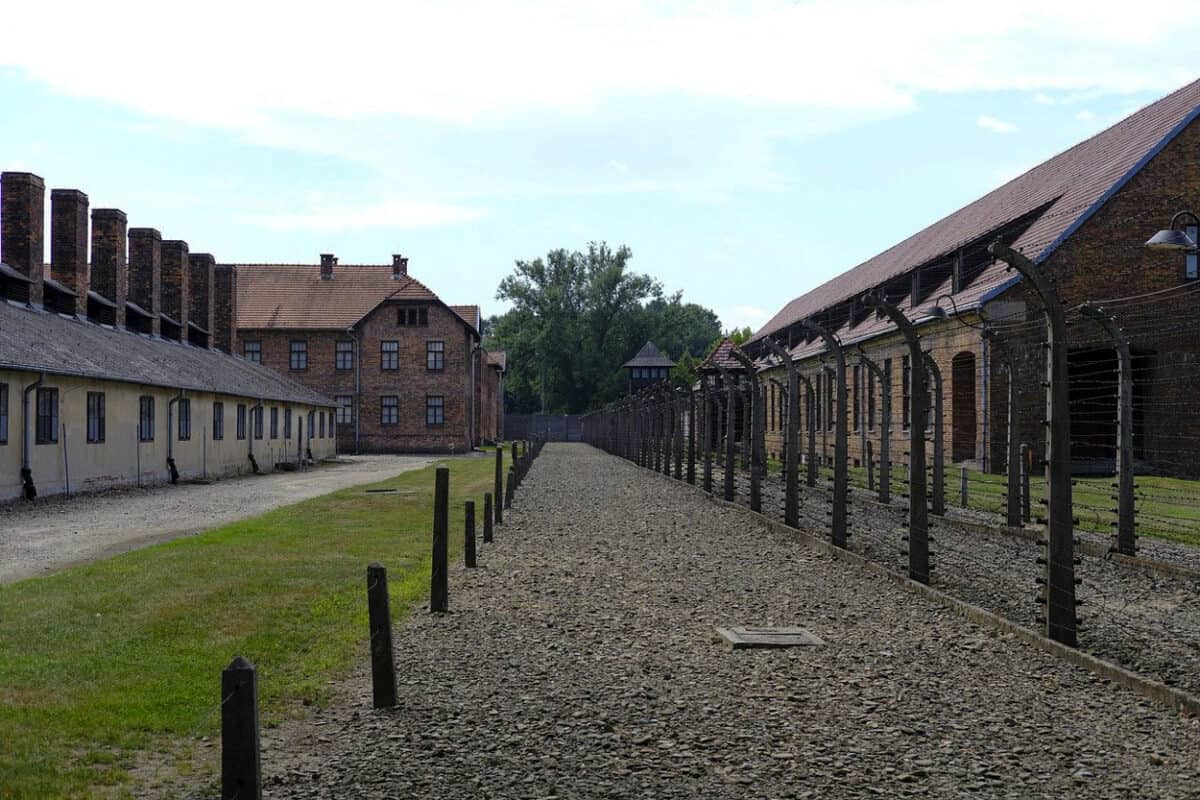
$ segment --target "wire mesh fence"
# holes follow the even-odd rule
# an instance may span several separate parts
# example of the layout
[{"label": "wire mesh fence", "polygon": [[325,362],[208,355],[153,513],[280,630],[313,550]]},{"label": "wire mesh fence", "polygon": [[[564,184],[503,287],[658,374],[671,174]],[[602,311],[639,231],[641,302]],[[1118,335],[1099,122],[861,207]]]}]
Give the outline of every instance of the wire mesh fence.
[{"label": "wire mesh fence", "polygon": [[[808,342],[770,343],[751,353],[747,363],[713,369],[692,386],[657,386],[585,417],[584,441],[809,532],[1023,625],[1039,625],[1046,634],[1188,691],[1200,692],[1200,678],[1190,667],[1200,650],[1200,479],[1194,386],[1200,386],[1200,360],[1189,343],[1188,309],[1200,287],[1189,283],[1168,291],[1063,307],[1057,342],[1037,298],[990,313],[918,315],[908,338],[900,325],[881,341],[817,334]],[[1066,502],[1051,489],[1056,469],[1066,480]],[[1056,625],[1048,607],[1060,602]]]}]

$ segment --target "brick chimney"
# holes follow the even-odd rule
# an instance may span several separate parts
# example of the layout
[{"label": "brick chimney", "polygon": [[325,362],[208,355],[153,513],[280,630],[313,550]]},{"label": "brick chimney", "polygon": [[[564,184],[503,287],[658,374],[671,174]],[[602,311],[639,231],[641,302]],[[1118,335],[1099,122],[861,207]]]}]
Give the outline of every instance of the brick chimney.
[{"label": "brick chimney", "polygon": [[186,241],[176,240],[163,240],[162,245],[161,312],[177,322],[180,327],[180,341],[186,341],[190,306],[189,295],[189,249]]},{"label": "brick chimney", "polygon": [[88,196],[83,192],[73,189],[52,189],[51,194],[51,263],[52,275],[55,280],[76,293],[74,312],[81,319],[87,319],[87,293],[89,288],[88,265]]},{"label": "brick chimney", "polygon": [[320,274],[321,280],[332,280],[333,276],[333,268],[337,263],[337,259],[335,255],[331,254],[321,254],[321,259]]},{"label": "brick chimney", "polygon": [[233,355],[238,350],[237,324],[237,273],[235,265],[217,265],[214,270],[213,307],[214,328],[210,339],[212,346]]},{"label": "brick chimney", "polygon": [[150,332],[156,336],[160,334],[160,306],[162,259],[161,246],[162,242],[160,232],[152,228],[133,228],[128,231],[129,244],[128,299],[151,315]]},{"label": "brick chimney", "polygon": [[398,254],[393,254],[393,268],[392,279],[398,280],[407,276],[408,272],[408,258]]},{"label": "brick chimney", "polygon": [[189,319],[209,333],[208,348],[213,348],[212,336],[214,327],[214,314],[213,291],[215,260],[210,253],[194,253],[189,256],[189,288],[190,300]]},{"label": "brick chimney", "polygon": [[127,255],[127,218],[124,212],[118,209],[93,209],[92,214],[92,242],[91,289],[105,299],[115,304],[114,324],[122,329],[125,325],[125,306],[128,289]]},{"label": "brick chimney", "polygon": [[32,306],[39,307],[43,304],[44,217],[44,180],[33,173],[5,172],[0,175],[0,260],[30,279],[27,300]]}]

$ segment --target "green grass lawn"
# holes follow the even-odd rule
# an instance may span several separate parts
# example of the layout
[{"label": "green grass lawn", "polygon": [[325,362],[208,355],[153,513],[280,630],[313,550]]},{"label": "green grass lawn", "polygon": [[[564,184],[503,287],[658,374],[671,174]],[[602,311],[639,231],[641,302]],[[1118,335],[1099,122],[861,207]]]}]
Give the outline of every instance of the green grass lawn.
[{"label": "green grass lawn", "polygon": [[[1200,546],[1200,481],[1162,477],[1138,476],[1135,481],[1137,499],[1135,516],[1138,535]],[[1115,477],[1076,478],[1072,498],[1079,529],[1109,536],[1116,534],[1112,524],[1115,520]],[[968,507],[1003,515],[1005,509],[1007,488],[1005,476],[968,470]],[[1045,478],[1039,474],[1030,478],[1031,515],[1034,519],[1045,516],[1045,507],[1040,502],[1045,496]],[[960,468],[946,469],[944,493],[948,507],[960,507]],[[899,495],[907,492],[907,473],[902,467],[892,467],[892,491],[897,502],[903,502]],[[865,489],[867,485],[866,468],[850,467],[851,486]],[[771,458],[767,466],[772,476],[780,476],[781,463]],[[832,480],[832,467],[822,466],[820,472],[822,480]],[[801,465],[802,481],[805,467]]]},{"label": "green grass lawn", "polygon": [[[428,592],[434,467],[427,467],[372,486],[398,489],[396,493],[366,494],[363,486],[343,490],[196,536],[155,546],[49,576],[0,587],[0,798],[91,796],[96,791],[121,796],[137,751],[158,750],[154,757],[173,759],[172,747],[219,732],[219,672],[238,654],[249,658],[258,668],[263,723],[269,725],[299,706],[325,703],[328,679],[368,656],[364,568],[374,560],[388,567],[393,616],[399,617]],[[450,536],[452,559],[461,551],[464,500],[474,499],[480,532],[483,494],[492,489],[493,457],[459,457],[443,461],[451,468]]]}]

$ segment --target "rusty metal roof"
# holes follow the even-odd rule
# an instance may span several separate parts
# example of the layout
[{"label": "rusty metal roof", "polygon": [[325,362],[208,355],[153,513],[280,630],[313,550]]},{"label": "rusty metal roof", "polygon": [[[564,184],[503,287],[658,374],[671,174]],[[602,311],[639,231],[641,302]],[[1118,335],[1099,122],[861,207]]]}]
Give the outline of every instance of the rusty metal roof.
[{"label": "rusty metal roof", "polygon": [[238,357],[186,344],[110,328],[81,320],[0,301],[0,368],[89,378],[270,400],[332,406],[332,400],[271,369]]},{"label": "rusty metal roof", "polygon": [[1107,129],[1043,163],[881,253],[791,301],[754,335],[755,341],[821,311],[862,294],[920,266],[935,261],[1025,215],[1046,206],[1011,246],[1038,262],[1045,259],[1113,194],[1195,118],[1200,107],[1200,81],[1196,81],[1144,108]]}]

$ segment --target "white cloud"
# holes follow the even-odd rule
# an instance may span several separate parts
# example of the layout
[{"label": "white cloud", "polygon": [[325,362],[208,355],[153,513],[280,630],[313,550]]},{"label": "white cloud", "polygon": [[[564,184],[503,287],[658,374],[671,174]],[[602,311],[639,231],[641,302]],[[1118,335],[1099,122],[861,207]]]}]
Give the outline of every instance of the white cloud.
[{"label": "white cloud", "polygon": [[1032,99],[1036,103],[1042,105],[1055,105],[1058,101],[1053,97],[1045,93],[1040,92],[1034,94]]},{"label": "white cloud", "polygon": [[1095,113],[1089,110],[1082,110],[1075,115],[1075,118],[1080,121],[1093,121],[1096,117]]},{"label": "white cloud", "polygon": [[[518,0],[375,3],[371,0],[343,0],[336,8],[304,2],[214,0],[203,6],[115,0],[101,4],[18,3],[5,10],[5,25],[9,30],[56,31],[53,49],[39,36],[11,37],[0,53],[0,63],[19,66],[65,93],[111,100],[155,115],[256,131],[293,112],[336,118],[392,114],[456,122],[503,118],[526,110],[595,115],[620,107],[622,97],[667,94],[729,101],[747,105],[843,110],[904,111],[920,92],[1010,90],[1042,92],[1163,90],[1193,76],[1188,47],[1200,22],[1194,3],[1148,0],[1136,6],[1115,2],[1011,0],[1002,16],[979,15],[974,5],[922,0],[901,4],[880,0],[744,0],[702,0],[667,4],[641,0],[582,0],[566,4]],[[853,47],[842,32],[854,30]]]},{"label": "white cloud", "polygon": [[719,307],[715,309],[724,329],[742,328],[748,326],[755,332],[770,319],[774,313],[758,307],[749,305],[729,305]]},{"label": "white cloud", "polygon": [[1007,134],[1015,132],[1018,128],[1015,124],[1001,120],[991,116],[983,115],[976,120],[976,124],[981,128],[999,134]]},{"label": "white cloud", "polygon": [[373,229],[423,229],[472,221],[485,215],[485,210],[456,205],[431,202],[385,201],[372,204],[321,207],[301,212],[244,216],[242,221],[274,231],[291,231],[304,230],[328,232]]}]

